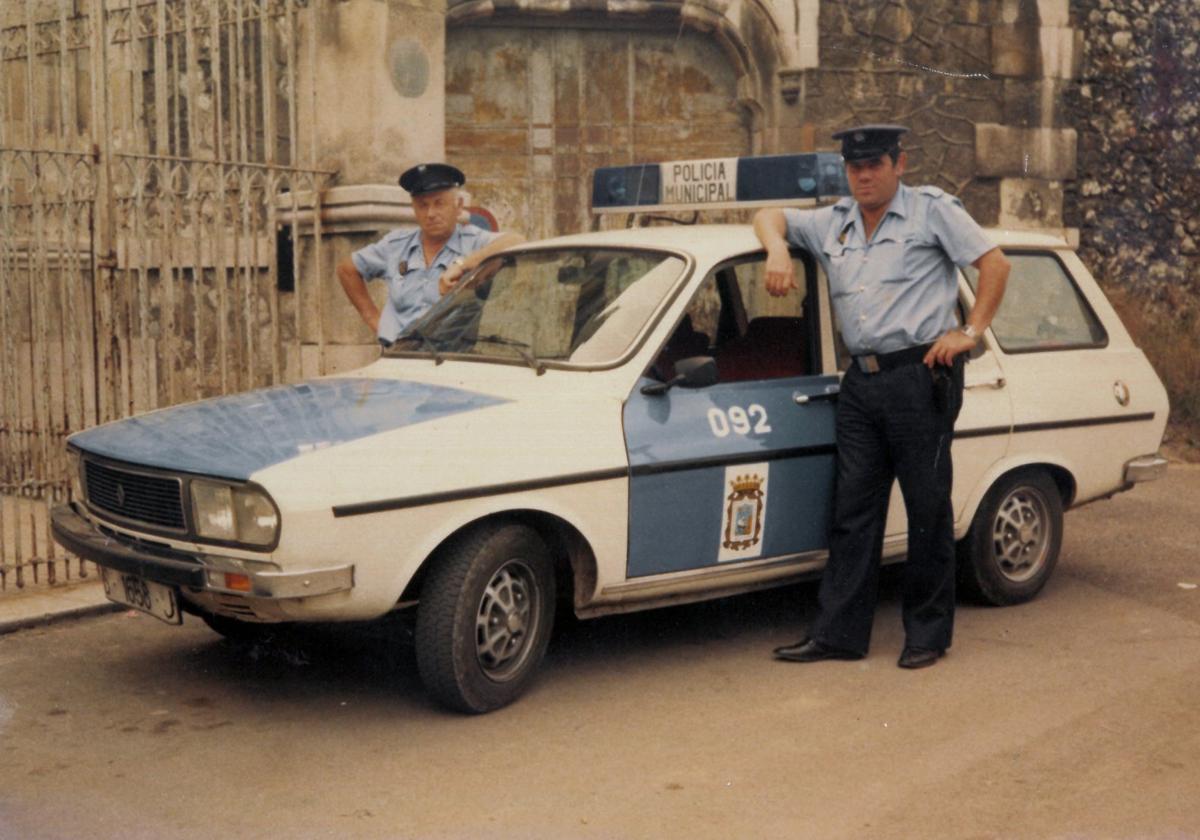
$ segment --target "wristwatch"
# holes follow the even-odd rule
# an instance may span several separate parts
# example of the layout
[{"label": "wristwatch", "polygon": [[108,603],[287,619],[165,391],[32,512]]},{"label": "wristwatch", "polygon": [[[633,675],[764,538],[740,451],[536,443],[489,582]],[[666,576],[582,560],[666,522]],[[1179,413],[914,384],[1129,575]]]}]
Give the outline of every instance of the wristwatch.
[{"label": "wristwatch", "polygon": [[457,257],[451,261],[450,266],[453,267],[457,267],[462,268],[465,272],[466,268],[465,259],[462,257]]},{"label": "wristwatch", "polygon": [[959,330],[966,336],[974,341],[978,341],[979,334],[971,324],[967,323],[962,326]]}]

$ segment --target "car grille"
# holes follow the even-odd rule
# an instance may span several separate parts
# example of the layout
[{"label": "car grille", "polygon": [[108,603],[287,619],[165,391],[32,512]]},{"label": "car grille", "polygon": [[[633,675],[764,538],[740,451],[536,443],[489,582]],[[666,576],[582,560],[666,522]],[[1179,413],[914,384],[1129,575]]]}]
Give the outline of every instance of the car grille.
[{"label": "car grille", "polygon": [[115,516],[161,528],[184,530],[185,524],[180,479],[131,471],[85,459],[85,474],[87,498],[90,505]]}]

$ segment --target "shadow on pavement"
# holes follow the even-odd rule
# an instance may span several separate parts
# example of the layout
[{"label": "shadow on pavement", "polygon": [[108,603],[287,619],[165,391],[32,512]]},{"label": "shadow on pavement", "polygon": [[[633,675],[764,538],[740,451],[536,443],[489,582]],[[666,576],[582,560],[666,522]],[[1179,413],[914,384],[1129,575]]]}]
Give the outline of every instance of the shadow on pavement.
[{"label": "shadow on pavement", "polygon": [[[221,692],[243,693],[259,702],[270,699],[287,705],[294,701],[342,700],[346,697],[428,707],[417,672],[414,644],[414,616],[410,611],[363,623],[281,628],[254,642],[237,642],[215,635],[194,618],[188,617],[190,651],[181,658],[177,636],[153,634],[143,651],[112,663],[130,683],[156,685],[172,694],[199,681],[219,685]],[[543,672],[543,680],[568,679],[606,669],[651,667],[663,658],[696,656],[700,647],[706,656],[743,655],[750,648],[767,657],[770,647],[801,637],[816,608],[817,582],[806,583],[700,603],[581,621],[560,609]],[[897,599],[896,569],[885,569],[879,602],[884,605]]]}]

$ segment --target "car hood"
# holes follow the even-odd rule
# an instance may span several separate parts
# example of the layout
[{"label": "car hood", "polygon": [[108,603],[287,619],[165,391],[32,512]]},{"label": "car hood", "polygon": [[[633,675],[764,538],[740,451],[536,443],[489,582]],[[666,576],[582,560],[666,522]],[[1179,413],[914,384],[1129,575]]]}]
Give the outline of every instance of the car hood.
[{"label": "car hood", "polygon": [[177,406],[102,425],[71,436],[70,443],[87,452],[127,463],[246,481],[255,473],[307,453],[460,413],[474,411],[507,402],[504,398],[462,389],[412,381],[379,378],[333,377],[274,387]]}]

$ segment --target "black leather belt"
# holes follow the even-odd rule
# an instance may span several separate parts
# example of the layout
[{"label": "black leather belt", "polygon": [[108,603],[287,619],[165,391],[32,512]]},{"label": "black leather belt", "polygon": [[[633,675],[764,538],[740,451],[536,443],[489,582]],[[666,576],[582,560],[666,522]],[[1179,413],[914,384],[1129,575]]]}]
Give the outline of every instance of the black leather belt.
[{"label": "black leather belt", "polygon": [[853,360],[863,373],[876,373],[889,370],[906,365],[921,362],[934,344],[930,343],[911,347],[889,353],[861,355],[853,356]]}]

